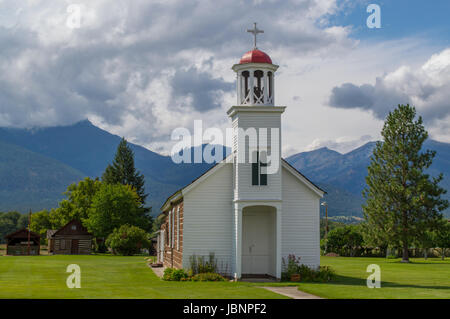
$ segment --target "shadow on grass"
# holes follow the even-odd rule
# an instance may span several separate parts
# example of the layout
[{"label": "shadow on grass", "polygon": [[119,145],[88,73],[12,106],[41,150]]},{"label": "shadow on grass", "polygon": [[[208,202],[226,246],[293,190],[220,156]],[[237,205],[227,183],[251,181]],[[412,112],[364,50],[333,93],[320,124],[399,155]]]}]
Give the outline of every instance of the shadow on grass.
[{"label": "shadow on grass", "polygon": [[[344,276],[340,275],[336,275],[334,279],[326,284],[337,285],[342,285],[361,286],[366,287],[367,282],[366,279]],[[381,281],[381,287],[400,288],[414,288],[429,289],[433,289],[450,290],[450,286],[432,286],[422,285],[406,284],[402,284],[391,282],[385,281]],[[316,284],[321,284],[320,282]]]},{"label": "shadow on grass", "polygon": [[449,265],[450,267],[450,263],[448,262],[443,261],[429,262],[430,261],[424,262],[415,262],[411,261],[408,263],[402,263],[401,261],[397,261],[393,263],[407,265],[424,265],[428,264],[437,265],[442,264]]}]

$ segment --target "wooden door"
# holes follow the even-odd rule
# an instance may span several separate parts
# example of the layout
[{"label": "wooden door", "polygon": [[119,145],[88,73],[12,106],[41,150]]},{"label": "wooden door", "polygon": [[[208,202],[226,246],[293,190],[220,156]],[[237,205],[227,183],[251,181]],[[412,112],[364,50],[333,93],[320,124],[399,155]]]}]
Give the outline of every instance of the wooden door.
[{"label": "wooden door", "polygon": [[79,240],[77,239],[72,239],[71,242],[71,254],[78,254],[79,250],[78,252],[79,246]]},{"label": "wooden door", "polygon": [[242,274],[262,275],[269,274],[270,270],[270,249],[269,251],[270,225],[269,214],[259,214],[247,213],[243,215],[242,264]]}]

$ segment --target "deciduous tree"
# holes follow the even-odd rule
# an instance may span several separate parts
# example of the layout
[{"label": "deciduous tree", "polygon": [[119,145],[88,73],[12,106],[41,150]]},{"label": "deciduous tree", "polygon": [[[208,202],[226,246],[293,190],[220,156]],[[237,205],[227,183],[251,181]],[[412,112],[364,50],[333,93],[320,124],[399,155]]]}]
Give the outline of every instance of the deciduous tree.
[{"label": "deciduous tree", "polygon": [[139,253],[142,248],[149,248],[151,243],[149,239],[149,234],[139,227],[127,225],[123,225],[119,228],[116,228],[108,237],[106,241],[106,245],[111,248],[114,254],[131,255]]},{"label": "deciduous tree", "polygon": [[41,237],[41,243],[45,243],[46,241],[46,236],[47,230],[52,229],[52,225],[50,217],[50,212],[47,210],[41,210],[43,211],[36,212],[31,214],[31,220],[30,227],[31,231],[38,233]]},{"label": "deciduous tree", "polygon": [[105,238],[112,233],[114,229],[119,227],[125,224],[137,226],[145,229],[149,228],[147,216],[141,205],[140,198],[132,187],[128,185],[116,184],[108,184],[102,183],[101,187],[95,194],[92,200],[92,204],[89,211],[88,218],[82,219],[83,223],[88,229],[92,233],[97,237],[101,237]]},{"label": "deciduous tree", "polygon": [[441,257],[443,261],[447,250],[450,249],[450,222],[445,219],[443,219],[440,225],[437,229],[435,233],[434,243],[441,251]]}]

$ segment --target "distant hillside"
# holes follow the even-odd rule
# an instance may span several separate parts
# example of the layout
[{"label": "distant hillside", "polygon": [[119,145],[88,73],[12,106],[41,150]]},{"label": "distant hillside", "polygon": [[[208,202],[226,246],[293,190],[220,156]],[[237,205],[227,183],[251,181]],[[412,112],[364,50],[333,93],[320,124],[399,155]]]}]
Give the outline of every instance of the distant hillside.
[{"label": "distant hillside", "polygon": [[365,178],[367,171],[367,167],[370,162],[370,157],[375,146],[375,142],[370,142],[346,154],[341,154],[327,148],[323,148],[309,152],[305,152],[293,155],[287,158],[288,162],[314,181],[324,183],[330,184],[336,187],[342,188],[354,194],[360,194],[365,185]]},{"label": "distant hillside", "polygon": [[[62,182],[54,186],[54,191],[61,195],[52,195],[52,199],[63,199],[62,194],[70,183],[63,184],[67,181],[75,181],[88,176],[93,178],[100,177],[108,164],[112,161],[121,137],[109,133],[95,126],[90,122],[86,120],[70,126],[64,126],[34,129],[30,130],[10,128],[0,128],[0,140],[17,146],[44,157],[53,159],[53,162],[45,164],[49,166],[57,162],[65,165],[78,173],[79,178],[74,180],[70,174],[64,178],[60,178]],[[135,154],[135,163],[138,170],[145,175],[145,188],[149,195],[147,205],[153,207],[153,212],[157,213],[162,203],[168,196],[200,175],[212,165],[207,163],[197,164],[175,164],[170,157],[158,154],[138,145],[130,144]],[[21,198],[21,206],[28,207],[30,195],[28,185],[24,184],[22,188],[15,190],[15,197]],[[37,209],[41,209],[55,207],[54,201],[45,200],[40,205],[32,204]],[[5,158],[4,163],[11,163],[16,156],[6,149],[2,153]],[[9,203],[6,198],[4,204],[0,203],[0,212],[19,203],[16,201]],[[5,186],[4,193],[8,192],[9,188]]]},{"label": "distant hillside", "polygon": [[[365,178],[367,174],[367,168],[370,163],[370,158],[376,143],[370,142],[352,151],[345,154],[341,154],[327,148],[323,148],[308,152],[304,152],[293,155],[287,158],[287,161],[309,178],[323,187],[328,193],[326,197],[329,204],[329,212],[330,216],[344,215],[347,216],[362,216],[361,205],[364,201],[362,195],[362,191],[365,186]],[[444,174],[444,180],[440,185],[446,189],[450,189],[450,144],[429,140],[424,143],[424,148],[437,151],[433,164],[427,173],[434,176],[441,172]],[[445,212],[450,217],[450,208]],[[448,192],[445,197],[450,200],[450,195]]]},{"label": "distant hillside", "polygon": [[0,140],[0,211],[9,211],[16,210],[24,212],[30,209],[34,210],[55,207],[62,196],[62,192],[66,189],[68,185],[83,178],[85,174],[54,159],[30,151],[18,146],[5,143]]}]

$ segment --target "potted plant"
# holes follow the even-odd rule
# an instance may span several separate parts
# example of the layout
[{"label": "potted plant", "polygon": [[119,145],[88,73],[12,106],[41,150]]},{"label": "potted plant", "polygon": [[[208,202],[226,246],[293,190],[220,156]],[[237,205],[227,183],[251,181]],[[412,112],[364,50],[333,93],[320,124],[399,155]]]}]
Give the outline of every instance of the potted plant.
[{"label": "potted plant", "polygon": [[299,282],[301,278],[300,274],[292,274],[290,280],[290,281],[295,282]]}]

